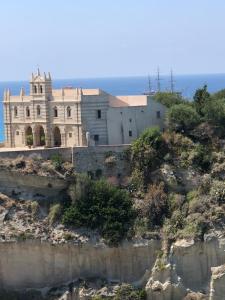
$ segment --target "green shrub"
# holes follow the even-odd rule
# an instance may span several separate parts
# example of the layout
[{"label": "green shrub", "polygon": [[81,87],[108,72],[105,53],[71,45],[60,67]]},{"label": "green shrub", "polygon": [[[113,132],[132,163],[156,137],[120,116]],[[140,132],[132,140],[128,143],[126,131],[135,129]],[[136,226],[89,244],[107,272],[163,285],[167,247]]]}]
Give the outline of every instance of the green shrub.
[{"label": "green shrub", "polygon": [[179,230],[178,234],[179,238],[197,238],[195,237],[202,239],[204,235],[207,231],[209,227],[208,221],[205,218],[202,214],[198,213],[194,214],[192,214],[187,217],[186,223],[183,229],[181,230]]},{"label": "green shrub", "polygon": [[135,289],[129,284],[124,284],[120,286],[116,293],[116,296],[112,299],[117,300],[146,300],[147,298],[147,296],[145,290],[141,290]]},{"label": "green shrub", "polygon": [[200,144],[196,146],[194,151],[193,152],[192,161],[192,165],[197,168],[203,171],[207,171],[210,169],[212,162],[212,155],[210,149],[208,149],[210,148]]},{"label": "green shrub", "polygon": [[98,229],[107,242],[114,245],[118,244],[126,235],[129,229],[132,225],[135,217],[135,213],[132,207],[132,202],[127,192],[111,185],[102,179],[98,181],[94,181],[88,178],[82,177],[76,182],[74,190],[73,201],[71,206],[65,209],[62,220],[65,225],[72,225],[76,227],[82,227],[82,226],[93,229]]},{"label": "green shrub", "polygon": [[133,170],[137,170],[142,173],[145,183],[148,181],[150,172],[159,166],[160,162],[166,154],[167,150],[165,142],[160,131],[158,127],[154,127],[145,130],[140,136],[139,138],[135,140],[131,146],[131,163]]},{"label": "green shrub", "polygon": [[204,117],[205,120],[214,125],[219,126],[223,128],[225,127],[225,99],[220,99],[218,100],[211,100],[206,103],[203,109]]},{"label": "green shrub", "polygon": [[28,146],[32,146],[33,144],[33,135],[31,134],[32,135],[27,135],[26,138],[26,142]]},{"label": "green shrub", "polygon": [[225,182],[223,181],[213,181],[210,192],[210,195],[214,201],[216,201],[219,205],[224,204],[225,204]]},{"label": "green shrub", "polygon": [[203,88],[197,89],[193,98],[194,100],[194,104],[198,113],[201,115],[204,115],[203,111],[206,104],[209,100],[210,99],[210,95],[208,91],[207,90],[207,85],[204,85]]},{"label": "green shrub", "polygon": [[48,220],[51,225],[55,223],[57,221],[59,221],[62,213],[62,209],[60,204],[55,204],[51,206],[50,209],[48,216]]},{"label": "green shrub", "polygon": [[159,92],[154,96],[154,100],[155,100],[160,103],[164,105],[169,108],[173,106],[174,105],[183,103],[184,101],[180,95],[176,93],[166,92]]},{"label": "green shrub", "polygon": [[167,198],[167,195],[164,190],[164,185],[165,184],[162,183],[158,184],[151,184],[145,196],[143,208],[143,215],[148,218],[150,228],[158,225],[158,226],[163,224],[164,219],[168,214],[169,210]]},{"label": "green shrub", "polygon": [[175,210],[177,211],[174,211],[170,219],[166,219],[164,223],[163,230],[164,234],[169,238],[174,238],[177,234],[177,232],[181,229],[183,229],[186,224],[185,217],[183,213],[179,210]]},{"label": "green shrub", "polygon": [[30,205],[31,210],[31,214],[34,219],[37,218],[39,213],[40,207],[37,201],[32,201]]},{"label": "green shrub", "polygon": [[185,200],[183,195],[174,193],[170,193],[168,197],[168,205],[170,213],[171,215],[173,212],[173,211],[181,209],[182,206]]},{"label": "green shrub", "polygon": [[186,133],[191,130],[200,123],[200,117],[198,114],[195,109],[188,104],[177,104],[179,105],[175,105],[170,108],[167,114],[167,120],[169,128],[177,132],[182,132]]},{"label": "green shrub", "polygon": [[61,155],[59,154],[56,154],[52,155],[51,159],[52,163],[56,170],[61,170],[62,168],[63,160]]}]

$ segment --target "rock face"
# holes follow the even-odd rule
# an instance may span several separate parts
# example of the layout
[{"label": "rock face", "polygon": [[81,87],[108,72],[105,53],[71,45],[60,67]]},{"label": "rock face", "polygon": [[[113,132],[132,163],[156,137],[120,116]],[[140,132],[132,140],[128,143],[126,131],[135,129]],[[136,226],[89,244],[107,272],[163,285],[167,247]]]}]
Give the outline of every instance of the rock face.
[{"label": "rock face", "polygon": [[60,193],[65,190],[68,186],[68,182],[64,180],[60,179],[35,175],[34,174],[30,175],[24,175],[14,171],[0,170],[0,192],[14,198],[26,200],[49,200],[59,199]]},{"label": "rock face", "polygon": [[152,268],[156,259],[157,252],[161,247],[160,241],[153,241],[139,241],[135,243],[128,242],[117,248],[110,248],[104,245],[96,245],[89,243],[81,245],[71,244],[57,245],[53,245],[47,242],[33,241],[27,241],[11,243],[10,242],[0,243],[0,288],[11,289],[39,288],[55,286],[81,278],[103,278],[123,282],[134,282],[140,279],[148,268]]},{"label": "rock face", "polygon": [[210,286],[210,300],[217,300],[224,299],[225,295],[225,265],[223,265],[221,266],[212,268],[212,274]]},{"label": "rock face", "polygon": [[177,276],[175,268],[170,264],[166,264],[166,262],[158,258],[154,267],[153,266],[152,274],[146,286],[147,298],[149,300],[168,300],[172,299],[175,300],[179,300],[183,298],[186,294],[186,290],[182,283],[180,278]]},{"label": "rock face", "polygon": [[[225,265],[221,265],[225,262],[225,242],[224,238],[218,238],[214,235],[207,235],[204,242],[198,242],[196,243],[192,240],[181,240],[174,243],[171,247],[169,256],[163,260],[158,258],[152,270],[151,276],[146,286],[148,300],[169,300],[192,299],[209,299],[205,296],[210,294],[210,300],[221,300],[225,299]],[[199,293],[201,290],[204,294]],[[193,294],[189,292],[193,290]]]},{"label": "rock face", "polygon": [[[162,254],[160,250],[162,246],[161,241],[153,240],[141,240],[125,243],[116,249],[92,242],[81,244],[77,243],[57,244],[35,240],[16,242],[0,242],[0,289],[23,290],[28,288],[37,289],[48,287],[58,286],[81,279],[101,278],[109,281],[106,282],[124,282],[131,283],[138,287],[145,287],[148,300],[189,300],[200,299],[221,300],[225,299],[225,239],[217,234],[205,235],[205,242],[195,242],[191,240],[180,240],[171,245],[168,255]],[[62,294],[61,300],[88,300],[95,296],[96,288],[84,288],[74,285],[72,289],[65,290]],[[102,288],[101,293],[109,295],[111,289]]]},{"label": "rock face", "polygon": [[211,268],[222,265],[225,261],[225,240],[222,238],[218,238],[213,235],[207,235],[204,242],[195,243],[192,241],[187,242],[183,240],[175,243],[171,250],[171,258],[172,264],[176,265],[176,271],[179,277],[181,277],[184,285],[190,289],[194,291],[201,291],[199,290],[207,291],[209,290],[209,286],[211,275]]}]

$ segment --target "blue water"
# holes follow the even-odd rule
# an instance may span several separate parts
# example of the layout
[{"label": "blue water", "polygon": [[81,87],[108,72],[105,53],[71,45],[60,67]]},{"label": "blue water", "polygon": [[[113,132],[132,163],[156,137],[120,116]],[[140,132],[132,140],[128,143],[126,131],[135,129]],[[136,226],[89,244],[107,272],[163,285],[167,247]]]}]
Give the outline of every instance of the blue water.
[{"label": "blue water", "polygon": [[[148,90],[148,80],[147,76],[142,76],[138,77],[105,78],[87,79],[76,79],[54,80],[53,83],[53,88],[61,88],[66,86],[70,86],[86,88],[99,88],[111,94],[116,95],[131,95],[140,94],[147,90]],[[212,93],[224,88],[225,88],[225,74],[215,74],[211,75],[183,75],[175,76],[175,90],[182,92],[183,96],[191,100],[193,96],[196,89],[203,86],[204,84],[208,84],[208,90]],[[8,88],[11,90],[11,94],[15,95],[19,94],[21,87],[24,87],[26,93],[29,93],[29,82],[20,81],[22,82],[0,82],[0,141],[4,140],[3,118],[2,101],[4,89]],[[170,78],[167,76],[161,76],[161,90],[168,90],[170,87]],[[153,76],[151,80],[153,90],[157,90],[156,89],[157,82]]]}]

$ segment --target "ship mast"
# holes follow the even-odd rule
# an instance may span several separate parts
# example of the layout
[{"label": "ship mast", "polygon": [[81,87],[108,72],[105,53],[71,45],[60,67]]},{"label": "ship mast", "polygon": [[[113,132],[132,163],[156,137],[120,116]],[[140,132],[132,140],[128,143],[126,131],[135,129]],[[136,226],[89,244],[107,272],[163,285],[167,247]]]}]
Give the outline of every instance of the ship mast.
[{"label": "ship mast", "polygon": [[152,89],[151,78],[149,74],[148,77],[148,85],[149,93],[151,93]]},{"label": "ship mast", "polygon": [[157,83],[157,92],[160,92],[161,90],[161,84],[160,71],[158,66],[157,71],[157,79],[156,77]]},{"label": "ship mast", "polygon": [[175,83],[173,74],[173,70],[171,69],[170,79],[171,89],[171,93],[174,93],[175,89]]}]

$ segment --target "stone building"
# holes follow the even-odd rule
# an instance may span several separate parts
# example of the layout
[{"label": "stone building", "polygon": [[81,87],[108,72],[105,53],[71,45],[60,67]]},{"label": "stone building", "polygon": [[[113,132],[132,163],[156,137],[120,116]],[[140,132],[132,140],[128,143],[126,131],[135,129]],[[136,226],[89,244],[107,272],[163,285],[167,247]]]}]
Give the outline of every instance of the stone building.
[{"label": "stone building", "polygon": [[59,147],[95,145],[106,145],[129,144],[146,128],[152,126],[158,126],[163,130],[164,122],[164,116],[166,109],[163,105],[154,101],[151,96],[146,95],[132,96],[113,96],[99,89],[85,89],[68,87],[56,90],[52,89],[52,82],[50,74],[41,75],[39,69],[36,75],[32,75],[30,83],[30,92],[27,96],[22,88],[19,96],[12,96],[9,90],[5,91],[4,96],[4,109],[5,143],[5,147],[19,147],[30,146],[37,147],[41,146],[52,147]]}]

